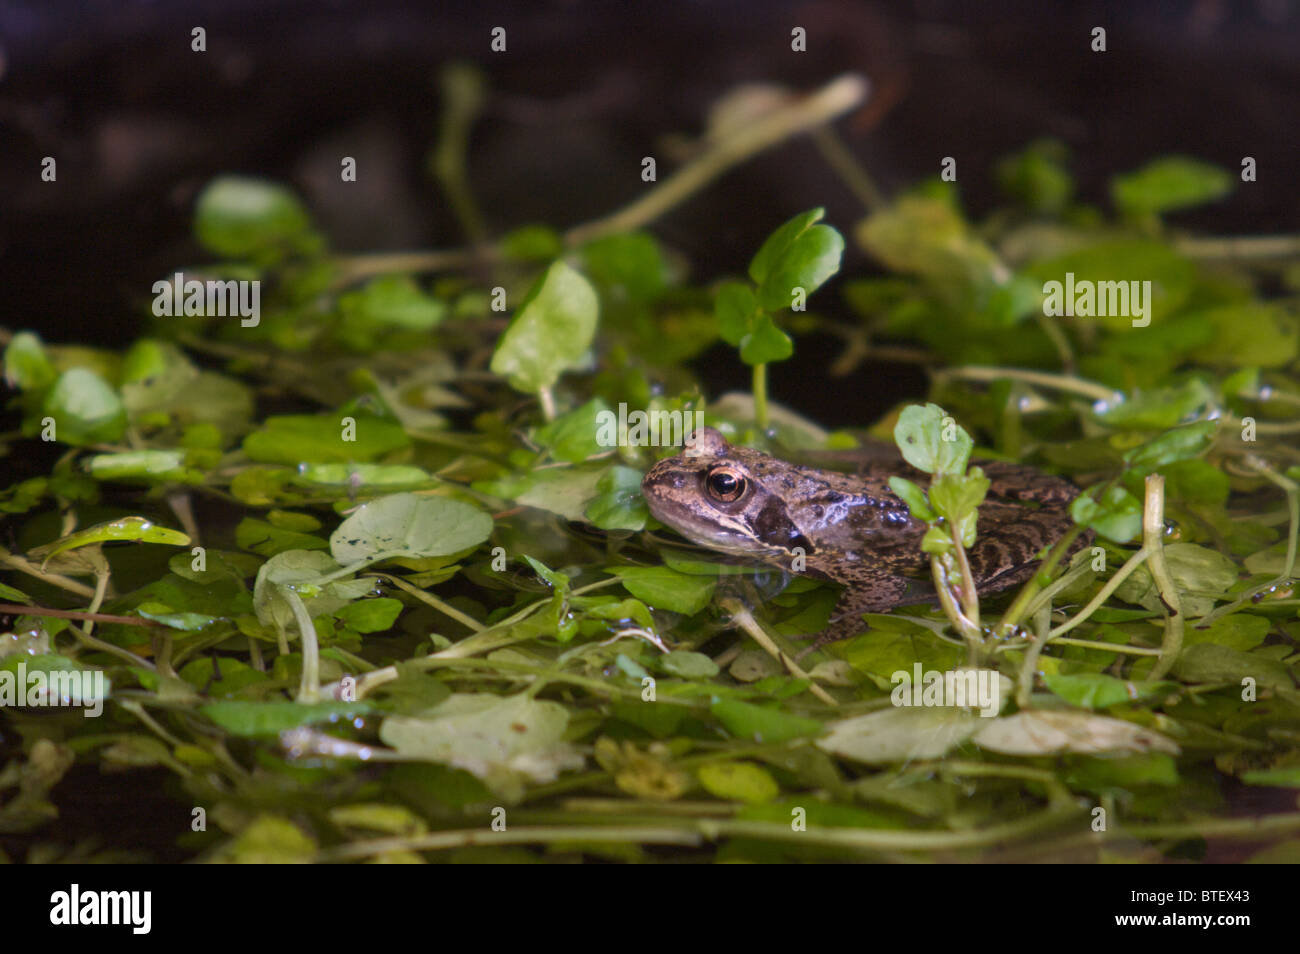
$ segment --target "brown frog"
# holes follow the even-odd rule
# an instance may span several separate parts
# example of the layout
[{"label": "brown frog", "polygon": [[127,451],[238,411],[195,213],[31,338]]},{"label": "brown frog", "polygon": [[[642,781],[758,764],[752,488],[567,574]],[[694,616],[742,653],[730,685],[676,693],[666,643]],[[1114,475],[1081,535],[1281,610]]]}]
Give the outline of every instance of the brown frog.
[{"label": "brown frog", "polygon": [[[700,545],[731,554],[746,555],[783,568],[847,586],[825,631],[818,635],[814,646],[853,636],[865,628],[860,615],[934,598],[933,588],[912,576],[928,575],[929,557],[919,548],[926,526],[888,486],[889,475],[902,475],[924,486],[929,477],[902,462],[864,461],[853,474],[793,464],[758,451],[729,444],[716,429],[702,428],[682,455],[658,461],[643,478],[642,491],[650,511],[658,520]],[[1079,491],[1071,483],[1024,466],[989,461],[980,464],[992,485],[979,511],[978,538],[967,554],[979,594],[996,592],[1028,579],[1040,565],[1035,555],[1058,540],[1073,526],[1068,507]]]}]

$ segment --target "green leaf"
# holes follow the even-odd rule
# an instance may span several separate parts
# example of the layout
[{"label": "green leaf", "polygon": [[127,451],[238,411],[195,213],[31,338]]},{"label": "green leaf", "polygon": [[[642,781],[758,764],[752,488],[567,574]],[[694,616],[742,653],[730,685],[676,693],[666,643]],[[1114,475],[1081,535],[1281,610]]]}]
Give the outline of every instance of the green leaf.
[{"label": "green leaf", "polygon": [[697,769],[697,776],[702,786],[711,794],[718,798],[743,801],[749,804],[762,804],[773,800],[781,792],[778,784],[763,767],[748,762],[719,761],[706,763]]},{"label": "green leaf", "polygon": [[607,471],[606,467],[574,467],[536,470],[529,473],[509,476],[496,481],[475,483],[474,489],[524,505],[556,513],[568,520],[579,521],[586,519],[586,507],[598,494],[597,486]]},{"label": "green leaf", "polygon": [[1218,424],[1213,421],[1199,421],[1192,424],[1170,430],[1150,441],[1125,453],[1124,458],[1129,467],[1142,470],[1157,470],[1173,463],[1197,456],[1212,445]]},{"label": "green leaf", "polygon": [[[1063,300],[1068,275],[1073,273],[1076,298],[1085,281],[1091,283],[1093,289],[1103,288],[1102,282],[1151,282],[1148,316],[1154,326],[1162,325],[1188,299],[1195,275],[1193,265],[1164,242],[1136,239],[1107,239],[1050,259],[1035,261],[1021,269],[1024,276],[1043,285],[1052,281],[1062,283],[1061,296]],[[1096,322],[1115,332],[1132,333],[1133,314],[1090,317],[1052,317],[1053,321],[1074,322]]]},{"label": "green leaf", "polygon": [[719,287],[713,303],[720,336],[730,345],[739,347],[751,329],[758,312],[758,307],[753,290],[749,285],[742,282],[727,282]]},{"label": "green leaf", "polygon": [[1285,664],[1254,653],[1243,652],[1213,643],[1197,643],[1184,648],[1173,668],[1174,673],[1182,680],[1194,683],[1239,683],[1246,678],[1254,679],[1261,688],[1294,690],[1295,682]]},{"label": "green leaf", "polygon": [[1020,152],[998,162],[996,169],[997,181],[1004,192],[1019,200],[1032,212],[1052,215],[1062,211],[1072,195],[1074,187],[1073,179],[1065,165],[1067,154],[1066,147],[1059,140],[1041,139],[1030,144]]},{"label": "green leaf", "polygon": [[177,546],[188,546],[192,540],[185,534],[156,524],[142,516],[130,516],[99,524],[73,533],[30,551],[30,555],[47,561],[57,554],[89,545],[110,542],[150,543]]},{"label": "green leaf", "polygon": [[311,464],[300,467],[295,476],[296,483],[355,488],[366,488],[407,486],[433,483],[433,477],[421,468],[408,465],[392,465],[361,463],[332,463],[328,464]]},{"label": "green leaf", "polygon": [[615,567],[608,570],[619,577],[625,589],[634,596],[653,607],[686,615],[693,615],[709,605],[717,584],[716,578],[684,574],[666,567]]},{"label": "green leaf", "polygon": [[270,681],[269,675],[228,656],[222,656],[219,664],[214,664],[213,657],[202,657],[192,660],[183,667],[178,674],[185,682],[202,691],[210,698],[232,697],[246,687]]},{"label": "green leaf", "polygon": [[596,328],[599,304],[595,291],[585,278],[562,261],[557,261],[539,278],[498,343],[491,362],[492,372],[505,377],[515,389],[528,394],[553,387],[562,372],[578,366],[591,344]]},{"label": "green leaf", "polygon": [[46,495],[50,488],[50,481],[43,477],[36,477],[18,483],[0,492],[0,513],[18,514],[27,512],[37,505]]},{"label": "green leaf", "polygon": [[[262,428],[248,435],[243,442],[243,451],[254,461],[296,466],[302,463],[351,462],[372,460],[410,445],[410,440],[400,424],[390,419],[360,414],[352,415],[337,414],[320,416],[308,415],[273,416],[264,420]],[[353,427],[344,421],[348,416],[356,423]]]},{"label": "green leaf", "polygon": [[14,335],[4,350],[4,367],[5,379],[10,387],[24,391],[41,390],[56,380],[57,373],[46,352],[39,336],[29,331],[23,331]]},{"label": "green leaf", "polygon": [[345,828],[358,829],[399,836],[423,834],[428,828],[421,818],[405,806],[377,803],[340,805],[329,810],[330,822]]},{"label": "green leaf", "polygon": [[562,238],[557,231],[549,226],[533,224],[519,227],[506,234],[500,242],[503,255],[507,258],[516,261],[529,263],[550,261],[559,257],[563,252]]},{"label": "green leaf", "polygon": [[275,526],[269,522],[246,516],[236,527],[236,544],[239,548],[268,557],[290,550],[322,550],[328,548],[328,543],[321,537]]},{"label": "green leaf", "polygon": [[874,765],[941,757],[975,732],[983,720],[965,708],[951,707],[897,707],[829,723],[830,732],[816,743],[820,749],[848,759]]},{"label": "green leaf", "polygon": [[985,749],[1009,755],[1050,755],[1068,752],[1086,754],[1134,752],[1165,752],[1175,755],[1179,754],[1179,746],[1166,736],[1128,721],[1076,711],[1026,710],[1012,715],[984,721],[973,737],[976,744]]},{"label": "green leaf", "polygon": [[1209,163],[1185,157],[1172,156],[1155,160],[1136,171],[1114,177],[1111,182],[1111,193],[1117,207],[1127,214],[1138,216],[1164,213],[1207,203],[1227,195],[1235,182],[1229,173]]},{"label": "green leaf", "polygon": [[46,396],[43,409],[45,415],[54,418],[56,439],[64,443],[79,446],[98,443],[113,443],[123,436],[127,423],[127,416],[121,397],[104,379],[94,372],[85,368],[71,368],[59,376]]},{"label": "green leaf", "polygon": [[1281,304],[1247,301],[1217,307],[1185,316],[1185,320],[1199,320],[1207,322],[1213,330],[1212,337],[1200,347],[1192,351],[1190,356],[1193,360],[1218,367],[1236,369],[1246,366],[1265,368],[1281,368],[1292,362],[1300,351],[1300,323],[1294,313]]},{"label": "green leaf", "polygon": [[32,604],[32,600],[28,595],[17,589],[5,583],[0,583],[0,599],[13,603]]},{"label": "green leaf", "polygon": [[1207,384],[1199,379],[1191,379],[1177,385],[1156,388],[1131,395],[1124,401],[1104,409],[1096,416],[1107,427],[1140,430],[1164,430],[1183,423],[1200,412],[1215,399]]},{"label": "green leaf", "polygon": [[527,781],[542,783],[554,781],[562,771],[582,768],[584,757],[563,740],[570,719],[567,710],[557,702],[536,700],[525,693],[502,698],[486,694],[454,694],[424,718],[388,717],[380,728],[380,738],[405,756],[461,768],[477,776],[500,797],[511,802],[523,795]]},{"label": "green leaf", "polygon": [[230,176],[214,179],[197,198],[195,218],[196,238],[206,249],[226,257],[259,259],[276,250],[301,247],[310,232],[310,219],[298,199],[287,189],[261,180]]},{"label": "green leaf", "polygon": [[869,215],[855,230],[856,239],[864,249],[895,271],[918,274],[929,281],[947,285],[954,284],[984,289],[995,287],[1003,268],[991,248],[974,234],[953,204],[944,199],[920,195],[905,195]]},{"label": "green leaf", "polygon": [[791,715],[775,708],[767,708],[733,699],[719,699],[715,698],[710,707],[712,713],[733,737],[761,743],[779,743],[798,738],[817,735],[824,731],[823,723],[819,720]]},{"label": "green leaf", "polygon": [[570,578],[565,574],[552,570],[544,564],[529,555],[525,554],[524,559],[542,579],[552,587],[559,596],[566,596],[570,588]]},{"label": "green leaf", "polygon": [[[984,500],[991,483],[980,468],[973,468],[970,475],[945,474],[934,479],[929,490],[929,500],[937,513],[950,522],[955,524],[976,513],[978,507]],[[968,542],[963,540],[963,546],[971,546],[973,539]]]},{"label": "green leaf", "polygon": [[854,669],[871,675],[887,685],[898,671],[911,672],[916,663],[920,662],[925,670],[947,671],[959,665],[962,654],[958,647],[927,630],[901,620],[892,620],[887,617],[877,617],[881,622],[873,625],[873,632],[869,637],[848,641],[845,656]]},{"label": "green leaf", "polygon": [[135,612],[142,617],[181,631],[198,631],[219,620],[221,618],[203,614],[187,612],[175,613],[171,608],[158,603],[146,602],[137,606]]},{"label": "green leaf", "polygon": [[1263,617],[1243,612],[1237,612],[1217,618],[1207,626],[1191,625],[1185,629],[1184,646],[1200,643],[1212,643],[1240,651],[1250,651],[1264,642],[1271,627],[1270,621]]},{"label": "green leaf", "polygon": [[913,466],[928,473],[964,475],[973,445],[971,436],[961,427],[937,404],[928,403],[924,406],[910,405],[902,410],[894,430],[894,438],[906,461]]},{"label": "green leaf", "polygon": [[890,486],[894,493],[907,505],[911,514],[919,519],[928,521],[934,519],[938,516],[931,508],[924,491],[913,482],[905,478],[897,476],[890,476],[888,480]]},{"label": "green leaf", "polygon": [[649,514],[640,489],[642,474],[634,469],[619,465],[610,468],[599,480],[596,487],[598,494],[586,507],[584,516],[596,526],[605,530],[642,530]]},{"label": "green leaf", "polygon": [[369,581],[346,581],[354,585],[360,583],[360,592],[353,595],[347,586],[337,583],[321,584],[321,578],[338,572],[342,568],[328,553],[312,550],[289,550],[272,556],[258,571],[254,587],[253,604],[259,622],[266,626],[288,627],[296,624],[296,616],[284,592],[286,588],[297,591],[311,617],[331,614],[371,590],[373,584]]},{"label": "green leaf", "polygon": [[667,269],[657,241],[649,234],[641,232],[615,234],[588,242],[580,250],[585,272],[594,281],[603,286],[619,288],[628,299],[640,301],[653,300],[667,284]]},{"label": "green leaf", "polygon": [[363,599],[342,608],[334,615],[356,632],[363,633],[384,632],[392,628],[403,608],[401,601],[390,597],[381,597],[370,599]]},{"label": "green leaf", "polygon": [[1103,756],[1087,756],[1072,760],[1065,778],[1067,785],[1098,793],[1122,791],[1129,794],[1136,788],[1144,786],[1176,786],[1180,782],[1176,761],[1171,755],[1161,752],[1153,752],[1145,754],[1131,753],[1122,758]]},{"label": "green leaf", "polygon": [[339,723],[348,722],[373,710],[368,704],[356,702],[347,703],[335,702],[308,704],[280,700],[266,701],[229,700],[210,703],[199,707],[199,712],[230,733],[244,737],[273,736],[290,729],[321,722]]},{"label": "green leaf", "polygon": [[824,216],[824,209],[817,208],[794,217],[770,235],[750,264],[749,275],[758,286],[756,297],[761,307],[774,311],[790,308],[795,288],[801,288],[809,296],[839,270],[844,244],[842,236],[833,227],[815,224]]},{"label": "green leaf", "polygon": [[[1242,774],[1240,779],[1245,783],[1251,785],[1270,786],[1292,788],[1300,788],[1300,766],[1277,768],[1248,771]],[[1292,858],[1300,861],[1300,854],[1295,853],[1294,848],[1300,848],[1300,842],[1292,841],[1293,847]]]},{"label": "green leaf", "polygon": [[219,850],[216,856],[217,861],[241,864],[309,864],[316,858],[317,848],[315,841],[289,820],[269,814],[261,814],[252,820],[230,843]]},{"label": "green leaf", "polygon": [[372,279],[363,288],[340,296],[338,304],[345,324],[354,337],[382,334],[386,328],[426,332],[442,322],[448,308],[444,303],[424,293],[412,278],[406,275],[386,275]]},{"label": "green leaf", "polygon": [[761,285],[769,278],[777,264],[797,242],[800,236],[804,234],[823,218],[825,213],[824,208],[818,207],[796,215],[770,234],[752,260],[748,270],[749,275],[756,285]]},{"label": "green leaf", "polygon": [[204,477],[200,472],[184,467],[185,451],[141,450],[114,454],[100,454],[90,458],[86,465],[88,472],[98,480],[119,480],[137,478],[164,481],[179,481],[200,483]]},{"label": "green leaf", "polygon": [[740,357],[746,364],[755,365],[785,360],[793,354],[793,342],[789,335],[777,327],[771,315],[765,312],[760,312],[754,321],[752,331],[742,338],[740,344]]},{"label": "green leaf", "polygon": [[1201,459],[1191,459],[1164,465],[1161,470],[1166,479],[1166,498],[1190,504],[1204,504],[1217,507],[1226,503],[1231,489],[1228,475],[1208,461]]},{"label": "green leaf", "polygon": [[[58,654],[18,652],[0,658],[0,672],[10,674],[9,684],[21,693],[26,692],[37,704],[47,706],[70,706],[74,704],[95,707],[110,696],[112,685],[106,674],[99,670],[86,666],[71,658]],[[72,673],[85,674],[69,683],[66,677],[55,676],[59,673]],[[16,681],[20,664],[26,675],[25,685]]]},{"label": "green leaf", "polygon": [[662,671],[685,679],[710,679],[717,675],[720,670],[716,663],[708,656],[700,653],[675,649],[657,660]]},{"label": "green leaf", "polygon": [[338,527],[329,539],[333,558],[341,565],[351,565],[383,554],[416,557],[444,556],[471,549],[486,540],[492,534],[493,522],[491,517],[474,506],[444,497],[420,497],[413,494],[395,494],[373,500],[361,506]]},{"label": "green leaf", "polygon": [[534,432],[534,439],[537,444],[547,449],[553,458],[571,463],[580,463],[591,457],[607,452],[610,448],[601,445],[597,440],[600,430],[598,423],[600,416],[611,413],[608,403],[598,397],[575,409],[560,416]]},{"label": "green leaf", "polygon": [[[1190,543],[1176,542],[1163,546],[1165,560],[1170,576],[1179,592],[1184,617],[1194,618],[1206,615],[1219,599],[1226,599],[1227,590],[1236,580],[1238,575],[1237,566],[1231,559],[1216,551]],[[1163,606],[1149,570],[1144,565],[1139,567],[1116,589],[1116,596],[1125,601],[1138,604],[1152,611],[1162,611]]]},{"label": "green leaf", "polygon": [[1043,678],[1046,685],[1054,694],[1073,705],[1093,709],[1107,708],[1114,705],[1130,703],[1176,691],[1179,687],[1177,683],[1164,681],[1150,682],[1137,682],[1122,680],[1109,675],[1088,673],[1084,674],[1058,675],[1046,674]]},{"label": "green leaf", "polygon": [[1089,528],[1101,535],[1116,542],[1123,543],[1135,539],[1142,531],[1143,503],[1122,487],[1114,486],[1108,489],[1100,502],[1087,493],[1082,494],[1071,503],[1071,515],[1076,523]]},{"label": "green leaf", "polygon": [[632,624],[648,630],[654,630],[654,621],[648,608],[640,600],[632,599],[613,600],[608,598],[598,598],[603,601],[597,605],[585,604],[583,596],[572,600],[573,605],[578,608],[583,608],[587,618],[613,621],[622,624]]}]

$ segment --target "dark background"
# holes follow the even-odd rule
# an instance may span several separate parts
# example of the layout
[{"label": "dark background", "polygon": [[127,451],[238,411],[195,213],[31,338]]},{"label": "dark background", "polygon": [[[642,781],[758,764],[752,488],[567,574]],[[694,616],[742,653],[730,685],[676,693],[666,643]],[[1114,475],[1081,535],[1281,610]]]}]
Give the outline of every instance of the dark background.
[{"label": "dark background", "polygon": [[[1107,177],[1167,153],[1186,153],[1237,170],[1246,154],[1258,160],[1258,179],[1223,202],[1174,221],[1223,235],[1295,231],[1300,214],[1300,4],[1297,0],[1065,3],[1044,0],[772,3],[765,0],[465,3],[312,3],[239,0],[73,3],[56,0],[0,0],[0,288],[5,328],[36,328],[50,341],[121,345],[145,327],[138,303],[154,280],[205,257],[188,235],[193,198],[213,175],[234,171],[286,181],[304,196],[336,249],[348,252],[461,245],[447,202],[423,169],[438,123],[437,71],[449,60],[474,61],[486,71],[491,95],[470,149],[471,180],[493,232],[536,220],[562,228],[610,211],[642,193],[640,157],[665,154],[664,136],[701,133],[709,104],[737,82],[775,81],[808,90],[848,70],[871,77],[873,100],[837,127],[882,186],[891,191],[937,172],[942,156],[956,156],[962,197],[977,216],[996,203],[990,172],[995,159],[1045,134],[1069,144],[1084,200],[1105,203]],[[863,211],[806,140],[797,140],[749,162],[654,226],[657,235],[686,254],[702,280],[741,271],[767,232],[796,211],[825,204],[830,222],[847,231]],[[807,338],[791,361],[772,368],[772,395],[829,425],[863,425],[901,397],[923,394],[925,381],[912,367],[877,363],[828,386],[824,371],[836,342]],[[112,844],[155,844],[156,814],[170,804],[133,774],[126,788],[109,790],[92,769],[79,768],[55,793],[78,831],[113,831]],[[723,347],[696,363],[712,394],[748,385],[748,369]],[[339,157],[357,157],[359,182],[339,183]],[[508,53],[489,52],[491,27],[507,28]],[[807,28],[809,53],[790,52],[790,29]],[[813,300],[819,311],[842,309],[833,286]],[[41,157],[58,160],[58,182],[40,181]],[[1090,51],[1090,31],[1107,29],[1108,53]],[[189,49],[194,25],[207,29],[207,53]],[[844,275],[872,267],[850,248]]]},{"label": "dark background", "polygon": [[[614,209],[642,193],[639,158],[660,155],[660,178],[670,172],[664,137],[700,134],[710,102],[739,81],[777,81],[808,90],[847,70],[871,77],[874,97],[838,128],[878,181],[891,191],[937,172],[942,156],[955,156],[962,197],[976,215],[995,203],[990,171],[995,159],[1042,135],[1057,136],[1071,147],[1084,199],[1105,202],[1107,177],[1172,151],[1194,155],[1237,171],[1245,154],[1258,159],[1258,180],[1217,205],[1175,221],[1226,235],[1293,231],[1300,213],[1300,3],[1296,0],[1070,3],[1040,0],[774,3],[761,0],[675,0],[671,2],[358,3],[0,0],[0,280],[7,328],[35,328],[52,341],[111,344],[135,338],[143,327],[138,307],[153,280],[204,258],[188,232],[193,198],[212,175],[233,171],[284,180],[304,195],[336,249],[349,251],[455,246],[463,243],[443,196],[423,170],[438,125],[438,68],[450,59],[476,62],[486,70],[491,96],[470,148],[471,181],[494,233],[534,220],[565,227]],[[796,140],[747,163],[653,227],[660,238],[685,252],[702,280],[742,270],[764,235],[795,211],[825,204],[830,222],[847,231],[863,211],[806,140]],[[819,380],[836,342],[812,338],[772,373],[773,395],[831,425],[864,424],[898,398],[925,388],[915,369],[873,364],[840,385],[799,389],[800,381]],[[747,369],[721,348],[698,364],[712,393],[747,385]],[[358,158],[359,182],[339,182],[340,156]],[[490,28],[507,28],[508,53],[489,52]],[[809,53],[790,52],[790,28],[807,28]],[[39,179],[41,156],[58,159],[58,183]],[[842,308],[833,286],[813,302],[823,312]],[[193,26],[207,29],[207,53],[189,49]],[[1094,26],[1106,27],[1108,52],[1089,50]],[[871,268],[851,248],[844,275]]]}]

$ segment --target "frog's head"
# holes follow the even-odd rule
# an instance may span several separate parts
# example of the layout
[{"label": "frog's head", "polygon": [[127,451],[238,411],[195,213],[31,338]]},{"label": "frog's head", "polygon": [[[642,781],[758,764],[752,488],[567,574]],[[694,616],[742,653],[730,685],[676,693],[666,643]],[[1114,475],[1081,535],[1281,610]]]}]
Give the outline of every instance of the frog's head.
[{"label": "frog's head", "polygon": [[796,546],[806,554],[813,553],[813,547],[800,530],[787,507],[791,494],[784,493],[780,472],[788,472],[790,467],[761,452],[731,445],[714,428],[701,428],[689,439],[683,454],[657,462],[643,478],[642,491],[649,510],[658,520],[694,542],[713,549],[774,560],[789,556]]}]

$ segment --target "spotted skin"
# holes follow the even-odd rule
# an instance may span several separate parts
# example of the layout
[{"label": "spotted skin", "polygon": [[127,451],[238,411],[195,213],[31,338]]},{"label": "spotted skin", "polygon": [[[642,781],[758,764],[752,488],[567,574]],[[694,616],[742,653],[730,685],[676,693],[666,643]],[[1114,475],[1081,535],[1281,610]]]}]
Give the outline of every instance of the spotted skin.
[{"label": "spotted skin", "polygon": [[[817,636],[814,647],[862,632],[861,614],[934,599],[933,587],[927,582],[930,558],[919,549],[926,527],[889,488],[888,477],[898,475],[924,484],[928,476],[901,462],[866,461],[849,473],[794,464],[755,450],[729,444],[716,429],[702,428],[688,453],[659,461],[646,475],[641,486],[649,509],[658,520],[700,545],[729,554],[749,556],[790,571],[845,585],[827,628]],[[990,482],[990,490],[979,510],[978,537],[967,556],[980,595],[1001,591],[1031,577],[1041,563],[1035,557],[1073,528],[1068,506],[1079,492],[1071,483],[1024,466],[995,462],[981,465]],[[1074,543],[1071,553],[1089,542],[1085,534]]]}]

